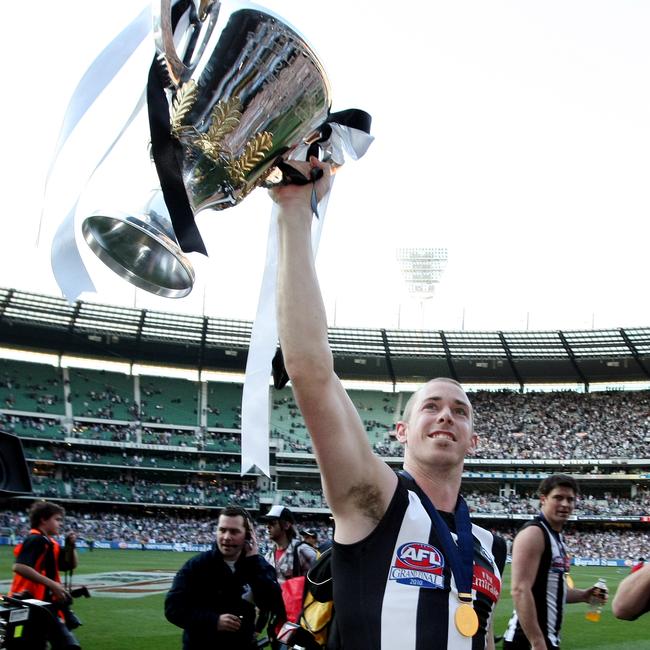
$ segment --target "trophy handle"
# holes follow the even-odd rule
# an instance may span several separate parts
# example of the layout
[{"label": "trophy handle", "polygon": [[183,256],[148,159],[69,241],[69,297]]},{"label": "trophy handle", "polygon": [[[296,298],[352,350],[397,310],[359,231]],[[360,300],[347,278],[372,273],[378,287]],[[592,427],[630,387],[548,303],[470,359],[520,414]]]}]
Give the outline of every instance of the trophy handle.
[{"label": "trophy handle", "polygon": [[173,87],[178,88],[181,84],[189,79],[208,42],[218,16],[221,5],[220,0],[200,0],[198,11],[198,20],[195,16],[181,41],[181,46],[185,47],[184,60],[190,59],[190,64],[186,65],[177,50],[174,40],[174,33],[172,25],[172,0],[161,0],[153,3],[153,27],[156,49],[158,53],[164,60]]}]

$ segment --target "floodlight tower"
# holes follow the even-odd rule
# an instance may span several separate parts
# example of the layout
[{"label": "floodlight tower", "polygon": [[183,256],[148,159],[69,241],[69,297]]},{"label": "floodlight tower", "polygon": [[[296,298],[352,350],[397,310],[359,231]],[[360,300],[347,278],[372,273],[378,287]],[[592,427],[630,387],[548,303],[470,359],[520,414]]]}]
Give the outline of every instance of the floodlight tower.
[{"label": "floodlight tower", "polygon": [[448,252],[446,248],[400,248],[396,249],[396,257],[409,292],[412,297],[420,302],[422,321],[422,327],[424,327],[424,303],[433,297],[436,286],[440,281],[447,264]]}]

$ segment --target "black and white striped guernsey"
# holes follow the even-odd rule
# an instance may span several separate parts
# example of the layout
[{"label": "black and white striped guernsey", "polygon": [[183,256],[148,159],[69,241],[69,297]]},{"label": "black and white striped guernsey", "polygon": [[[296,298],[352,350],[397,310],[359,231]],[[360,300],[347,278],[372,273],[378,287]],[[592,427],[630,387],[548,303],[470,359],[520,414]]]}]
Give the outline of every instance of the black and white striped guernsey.
[{"label": "black and white striped guernsey", "polygon": [[[544,518],[540,515],[523,525],[518,533],[530,526],[540,527],[544,534],[545,544],[536,577],[532,587],[532,591],[539,625],[546,638],[547,646],[551,648],[560,648],[560,632],[567,596],[566,577],[570,567],[570,563],[561,534],[551,530]],[[504,640],[517,645],[525,641],[525,637],[515,610],[509,622]]]},{"label": "black and white striped guernsey", "polygon": [[[473,592],[475,596],[474,607],[479,619],[479,632],[472,638],[462,636],[455,627],[454,616],[458,603],[455,581],[430,518],[421,501],[419,488],[405,477],[398,475],[398,485],[387,511],[373,532],[363,540],[349,545],[334,543],[332,559],[334,594],[337,621],[345,650],[485,650],[486,635],[501,588],[501,578],[506,556],[505,541],[482,528],[472,525],[474,546]],[[441,512],[456,542],[454,517]]]}]

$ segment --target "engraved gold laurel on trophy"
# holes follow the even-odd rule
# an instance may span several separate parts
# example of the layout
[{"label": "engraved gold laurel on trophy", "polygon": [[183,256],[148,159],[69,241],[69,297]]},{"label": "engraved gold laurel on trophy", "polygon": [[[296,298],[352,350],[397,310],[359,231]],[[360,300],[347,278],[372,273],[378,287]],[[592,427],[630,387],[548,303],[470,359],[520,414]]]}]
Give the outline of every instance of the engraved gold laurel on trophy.
[{"label": "engraved gold laurel on trophy", "polygon": [[248,141],[242,154],[237,158],[229,162],[226,167],[232,178],[241,183],[245,183],[246,174],[254,168],[257,164],[263,160],[266,154],[272,147],[272,134],[266,131],[264,131]]},{"label": "engraved gold laurel on trophy", "polygon": [[199,132],[194,126],[182,124],[184,119],[190,111],[196,100],[198,90],[195,80],[190,80],[181,86],[177,92],[172,104],[171,127],[172,133],[177,139],[187,141],[189,145],[198,149],[208,158],[219,165],[226,161],[225,169],[234,184],[245,184],[247,173],[263,160],[267,152],[271,150],[273,142],[273,135],[268,130],[257,134],[247,141],[242,154],[236,158],[224,146],[224,138],[238,127],[242,116],[241,110],[242,106],[239,97],[235,96],[217,103],[211,112],[209,126],[205,133]]}]

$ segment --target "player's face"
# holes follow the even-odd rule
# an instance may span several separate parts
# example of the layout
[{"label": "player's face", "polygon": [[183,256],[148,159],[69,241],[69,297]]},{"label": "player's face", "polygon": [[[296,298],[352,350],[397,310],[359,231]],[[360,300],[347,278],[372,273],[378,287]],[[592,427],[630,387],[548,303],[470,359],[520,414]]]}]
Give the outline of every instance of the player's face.
[{"label": "player's face", "polygon": [[225,560],[232,561],[237,560],[244,547],[246,538],[246,529],[243,516],[228,516],[220,515],[217,526],[217,545]]},{"label": "player's face", "polygon": [[63,516],[60,514],[55,514],[49,518],[41,521],[39,528],[44,534],[50,536],[54,536],[58,535],[63,521]]},{"label": "player's face", "polygon": [[576,496],[574,490],[569,487],[561,486],[557,486],[546,495],[542,495],[540,498],[542,512],[547,520],[554,529],[559,530],[563,527],[575,509],[576,501]]},{"label": "player's face", "polygon": [[450,465],[462,464],[465,455],[476,447],[478,438],[473,431],[471,405],[463,389],[450,382],[433,380],[421,389],[408,423],[399,423],[397,431],[399,440],[406,443],[405,458],[426,463]]}]

